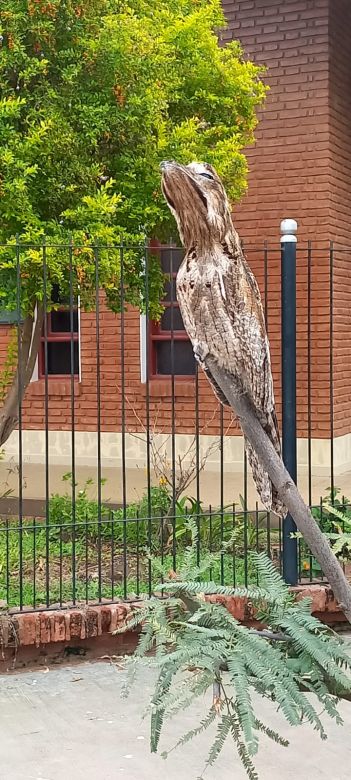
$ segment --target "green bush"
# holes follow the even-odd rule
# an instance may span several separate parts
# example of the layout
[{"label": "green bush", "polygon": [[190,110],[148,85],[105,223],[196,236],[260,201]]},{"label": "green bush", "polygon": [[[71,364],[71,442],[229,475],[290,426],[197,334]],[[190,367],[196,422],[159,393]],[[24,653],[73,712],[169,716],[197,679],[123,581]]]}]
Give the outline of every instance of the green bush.
[{"label": "green bush", "polygon": [[66,539],[71,538],[74,532],[76,538],[87,536],[93,543],[98,539],[112,539],[119,544],[126,543],[130,546],[144,546],[148,544],[150,531],[151,537],[157,535],[162,516],[165,515],[170,505],[170,497],[165,487],[152,487],[150,491],[150,499],[145,492],[140,501],[129,504],[124,508],[112,510],[105,504],[101,504],[95,499],[89,498],[89,489],[94,484],[92,479],[88,479],[81,489],[76,483],[73,501],[72,476],[69,472],[63,477],[63,481],[69,481],[72,489],[62,494],[56,493],[51,495],[49,502],[49,520],[51,528]]},{"label": "green bush", "polygon": [[[244,510],[234,513],[233,507],[227,506],[222,509],[205,509],[202,502],[190,496],[184,496],[176,501],[174,507],[169,489],[163,484],[151,487],[150,494],[146,491],[139,500],[116,510],[111,510],[105,503],[99,507],[98,501],[89,497],[89,489],[93,484],[93,480],[89,479],[82,488],[75,486],[75,502],[72,489],[62,494],[56,493],[51,496],[49,502],[49,519],[50,525],[57,528],[64,538],[70,538],[74,530],[76,538],[88,536],[90,540],[95,541],[99,538],[112,539],[119,544],[127,544],[129,548],[136,547],[149,547],[167,552],[170,548],[182,549],[190,542],[188,521],[191,517],[197,524],[199,545],[202,549],[215,551],[235,533],[234,551],[239,557],[245,554],[245,550],[266,548],[267,512],[251,513]],[[72,474],[65,474],[62,480],[72,482]]]}]

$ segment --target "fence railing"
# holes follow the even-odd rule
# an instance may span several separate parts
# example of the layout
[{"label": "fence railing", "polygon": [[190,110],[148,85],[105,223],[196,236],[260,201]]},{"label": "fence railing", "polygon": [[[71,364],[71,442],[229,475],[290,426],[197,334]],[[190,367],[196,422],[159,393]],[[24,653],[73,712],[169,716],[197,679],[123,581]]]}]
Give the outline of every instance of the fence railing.
[{"label": "fence railing", "polygon": [[[206,553],[215,552],[215,560],[203,576],[230,585],[247,584],[253,577],[249,551],[266,550],[282,569],[284,531],[281,521],[258,504],[238,427],[230,412],[217,402],[204,376],[197,369],[176,302],[174,280],[184,252],[171,244],[143,247],[60,247],[56,249],[49,245],[0,247],[0,260],[8,259],[0,320],[0,401],[5,409],[14,370],[18,369],[25,387],[26,325],[31,327],[32,373],[26,389],[18,391],[18,423],[8,439],[3,429],[3,458],[0,462],[0,597],[11,607],[26,609],[132,597],[152,592],[168,572],[178,570],[194,533],[198,564],[206,563]],[[310,243],[297,246],[296,361],[298,484],[315,515],[325,526],[332,521],[322,500],[326,495],[333,503],[338,488],[347,495],[349,467],[341,450],[351,429],[345,384],[351,363],[346,335],[348,324],[348,291],[342,278],[350,258],[345,248]],[[260,284],[270,342],[278,417],[282,410],[281,389],[281,247],[266,243],[260,247],[245,246],[246,256]],[[323,576],[302,541],[298,539],[297,578],[303,582],[317,581]],[[26,319],[33,279],[42,291],[32,325]],[[155,257],[165,275],[162,307],[156,320],[158,274]],[[340,506],[348,509],[347,497],[340,499]],[[35,327],[40,315],[43,320],[36,335]],[[139,298],[141,311],[134,304]]]}]

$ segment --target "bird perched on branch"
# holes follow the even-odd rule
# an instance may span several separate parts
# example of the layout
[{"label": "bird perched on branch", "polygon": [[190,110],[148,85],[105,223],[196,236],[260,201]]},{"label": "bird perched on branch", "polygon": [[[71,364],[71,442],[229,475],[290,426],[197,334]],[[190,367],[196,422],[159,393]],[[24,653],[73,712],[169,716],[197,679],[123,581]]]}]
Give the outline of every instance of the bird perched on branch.
[{"label": "bird perched on branch", "polygon": [[[194,163],[185,166],[172,161],[161,163],[163,193],[170,209],[177,221],[180,237],[186,252],[177,276],[177,296],[185,327],[193,346],[195,356],[210,381],[217,396],[222,403],[228,405],[228,400],[209,372],[205,359],[209,356],[234,377],[237,384],[250,398],[262,426],[280,456],[281,450],[274,398],[269,346],[260,294],[257,282],[243,255],[238,235],[233,224],[229,202],[221,181],[213,167],[208,164]],[[264,506],[282,516],[286,513],[273,485],[249,442],[245,440],[246,450],[257,490]]]}]

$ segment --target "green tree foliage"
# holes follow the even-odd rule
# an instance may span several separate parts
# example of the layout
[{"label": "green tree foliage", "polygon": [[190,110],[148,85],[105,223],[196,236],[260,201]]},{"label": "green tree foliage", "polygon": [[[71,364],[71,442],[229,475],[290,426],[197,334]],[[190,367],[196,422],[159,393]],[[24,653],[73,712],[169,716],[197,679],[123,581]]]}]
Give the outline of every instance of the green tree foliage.
[{"label": "green tree foliage", "polygon": [[[220,0],[1,0],[0,17],[0,308],[18,312],[22,318],[18,342],[18,367],[0,412],[0,444],[4,443],[17,423],[18,404],[33,373],[45,311],[53,307],[51,291],[54,284],[66,299],[79,294],[81,309],[94,308],[96,287],[104,291],[109,308],[117,312],[121,307],[121,255],[118,245],[123,244],[123,303],[145,306],[145,238],[170,235],[169,212],[162,199],[159,183],[159,162],[167,157],[186,162],[195,158],[211,161],[226,180],[231,197],[238,198],[246,187],[246,162],[241,149],[253,140],[257,106],[263,101],[265,91],[258,68],[244,59],[239,43],[221,46],[218,36],[224,21]],[[158,319],[164,279],[155,256],[148,258],[148,312]]]},{"label": "green tree foliage", "polygon": [[[213,163],[226,181],[232,199],[238,198],[245,189],[247,167],[241,149],[253,140],[257,106],[261,104],[265,93],[258,68],[245,59],[238,42],[222,47],[217,36],[224,23],[220,0],[1,0],[0,21],[0,244],[13,245],[16,234],[27,248],[21,251],[22,307],[32,314],[43,295],[42,252],[38,246],[46,236],[48,299],[52,282],[67,288],[69,254],[50,244],[61,245],[72,239],[76,248],[73,253],[74,282],[78,285],[82,306],[94,305],[95,259],[91,244],[140,244],[146,236],[169,236],[169,210],[164,206],[159,185],[159,164],[162,159],[205,159]],[[118,310],[120,303],[120,253],[99,250],[99,284],[106,292],[111,309]],[[15,308],[15,282],[16,251],[5,248],[0,251],[1,288],[0,308]],[[138,306],[143,285],[142,252],[126,252],[125,271],[126,299]],[[150,311],[157,316],[162,278],[155,265],[150,278]]]}]

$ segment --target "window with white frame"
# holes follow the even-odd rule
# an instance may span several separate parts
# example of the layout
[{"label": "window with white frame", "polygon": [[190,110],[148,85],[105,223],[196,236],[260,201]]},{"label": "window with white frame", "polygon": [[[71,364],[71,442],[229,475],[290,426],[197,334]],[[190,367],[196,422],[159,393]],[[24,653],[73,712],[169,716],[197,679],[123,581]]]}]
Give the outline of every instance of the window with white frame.
[{"label": "window with white frame", "polygon": [[43,378],[47,372],[47,376],[64,377],[74,375],[78,377],[80,372],[79,366],[80,362],[79,327],[79,301],[74,299],[72,310],[68,301],[61,297],[58,286],[54,284],[52,292],[52,300],[56,308],[46,315],[46,334],[43,326],[38,357],[38,378]]}]

